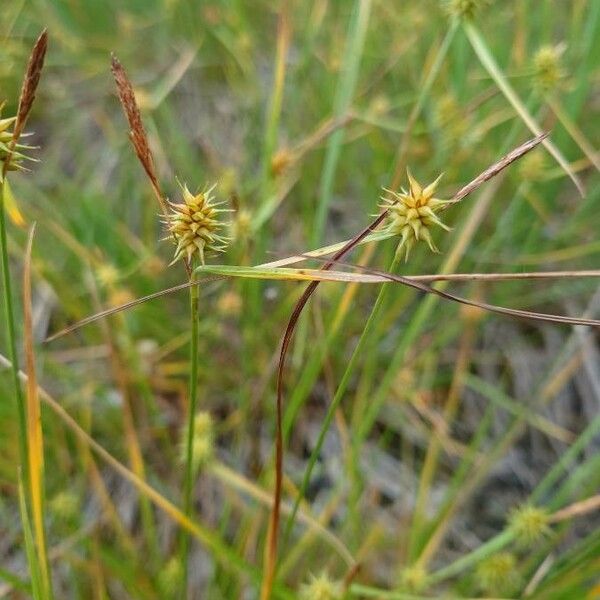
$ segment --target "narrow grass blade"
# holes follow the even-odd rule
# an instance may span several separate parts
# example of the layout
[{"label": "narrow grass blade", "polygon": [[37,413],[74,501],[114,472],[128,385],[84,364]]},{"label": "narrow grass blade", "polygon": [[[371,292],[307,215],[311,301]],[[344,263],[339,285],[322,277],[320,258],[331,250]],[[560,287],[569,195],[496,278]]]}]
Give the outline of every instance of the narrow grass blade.
[{"label": "narrow grass blade", "polygon": [[26,496],[20,473],[19,475],[18,485],[20,514],[23,530],[24,542],[32,588],[32,593],[34,600],[48,600],[44,592],[42,569],[36,549],[31,528],[31,524],[27,508]]},{"label": "narrow grass blade", "polygon": [[[322,281],[335,281],[369,283],[383,283],[390,281],[406,285],[420,291],[436,295],[442,298],[497,313],[521,318],[558,323],[563,323],[577,325],[600,326],[600,320],[570,317],[508,308],[468,299],[457,295],[430,287],[414,279],[357,265],[356,268],[364,272],[363,276],[356,274],[339,271],[335,272],[307,269],[261,269],[249,267],[225,266],[218,266],[210,265],[199,269],[211,273],[216,273],[233,277],[269,279],[310,280],[312,285]],[[325,260],[326,264],[333,264],[338,261],[333,259]]]},{"label": "narrow grass blade", "polygon": [[[356,0],[343,54],[344,59],[336,89],[336,94],[334,102],[334,118],[340,118],[348,112],[357,82],[360,63],[367,31],[371,8],[371,0]],[[344,132],[342,128],[333,134],[328,141],[323,170],[319,186],[319,199],[313,232],[313,242],[317,242],[322,238],[328,208],[332,197],[335,174],[344,137]]]},{"label": "narrow grass blade", "polygon": [[15,323],[12,290],[12,284],[8,251],[8,240],[7,236],[5,203],[6,179],[0,178],[0,255],[2,279],[2,297],[4,308],[9,356],[11,360],[11,372],[19,432],[19,454],[20,464],[27,480],[27,466],[28,460],[26,414],[23,393],[18,375],[19,369],[19,358],[17,350],[17,335]]},{"label": "narrow grass blade", "polygon": [[291,40],[291,23],[288,6],[284,3],[281,9],[278,26],[275,72],[267,119],[262,156],[261,194],[265,203],[270,198],[269,190],[271,162],[276,146],[278,129],[282,106],[288,53]]},{"label": "narrow grass blade", "polygon": [[535,503],[541,501],[545,497],[564,474],[572,472],[572,466],[580,452],[587,447],[600,432],[600,414],[594,418],[573,443],[566,452],[564,452],[550,470],[539,483],[530,496],[530,500]]},{"label": "narrow grass blade", "polygon": [[[535,135],[542,135],[542,130],[519,98],[493,57],[478,29],[472,22],[464,22],[464,29],[473,48],[481,63],[526,125]],[[577,188],[581,196],[586,196],[582,183],[573,171],[568,162],[558,149],[548,138],[541,142],[569,176]]]},{"label": "narrow grass blade", "polygon": [[39,400],[35,364],[32,312],[31,271],[31,257],[35,228],[35,222],[30,229],[28,239],[25,256],[23,276],[23,300],[25,360],[27,377],[26,399],[27,407],[28,472],[29,478],[28,490],[33,516],[33,525],[36,549],[40,568],[41,583],[46,598],[52,598],[52,589],[49,571],[49,566],[44,525],[44,464],[43,441],[40,404]]},{"label": "narrow grass blade", "polygon": [[[293,281],[317,281],[372,284],[387,282],[390,274],[372,269],[366,271],[366,267],[359,266],[354,264],[336,260],[335,264],[351,268],[365,269],[365,273],[304,268],[287,268],[251,267],[232,265],[207,265],[196,268],[197,273],[208,273],[225,277],[234,277],[258,279]],[[600,277],[600,270],[583,270],[581,271],[561,271],[510,273],[479,273],[433,274],[402,276],[402,279],[412,283],[425,283],[439,281],[461,282],[478,281],[501,281],[522,280],[592,278]],[[327,264],[328,259],[319,259]]]},{"label": "narrow grass blade", "polygon": [[576,143],[595,168],[600,172],[600,154],[592,145],[588,140],[585,135],[567,113],[558,99],[548,95],[545,99],[547,103],[565,129]]},{"label": "narrow grass blade", "polygon": [[18,227],[25,227],[25,220],[19,208],[18,204],[10,187],[8,179],[4,179],[4,204],[6,212],[13,223]]}]

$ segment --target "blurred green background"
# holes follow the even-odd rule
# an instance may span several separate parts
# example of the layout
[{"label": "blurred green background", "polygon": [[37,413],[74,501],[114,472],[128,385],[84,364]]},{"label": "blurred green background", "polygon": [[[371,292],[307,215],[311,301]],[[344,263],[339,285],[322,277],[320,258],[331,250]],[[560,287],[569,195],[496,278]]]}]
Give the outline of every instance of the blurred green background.
[{"label": "blurred green background", "polygon": [[[164,296],[45,346],[46,336],[88,315],[184,281],[184,270],[170,264],[173,248],[161,232],[156,201],[132,150],[110,71],[110,53],[117,55],[133,81],[164,191],[177,200],[176,176],[194,190],[217,182],[216,195],[232,207],[230,250],[211,262],[257,264],[352,237],[376,214],[382,186],[405,184],[406,165],[422,184],[444,173],[439,195],[446,198],[533,133],[482,62],[462,25],[453,25],[449,10],[468,3],[309,0],[299,2],[144,0],[7,0],[0,7],[0,101],[6,100],[3,116],[14,114],[28,53],[41,28],[48,27],[50,39],[46,65],[29,125],[39,162],[10,180],[21,217],[12,209],[9,236],[14,281],[19,282],[28,224],[38,222],[34,251],[34,310],[39,380],[95,439],[130,466],[132,427],[143,456],[147,481],[177,505],[180,481],[179,439],[186,403],[188,304],[185,292]],[[599,484],[596,421],[600,400],[597,335],[563,326],[525,322],[471,311],[396,286],[387,293],[319,457],[303,510],[319,518],[362,565],[352,597],[441,597],[442,589],[458,597],[520,597],[548,556],[553,557],[532,598],[593,598],[600,545],[597,518],[573,523],[527,552],[516,547],[517,563],[496,581],[475,561],[434,581],[415,580],[414,564],[433,574],[503,531],[510,509],[530,499],[552,511],[597,493]],[[538,149],[443,216],[453,231],[433,233],[440,255],[418,244],[402,274],[595,269],[600,256],[599,100],[600,2],[593,0],[498,0],[482,3],[471,23],[524,108],[543,128],[587,189],[582,198],[565,171],[545,149]],[[302,288],[294,283],[228,281],[201,286],[200,407],[213,415],[216,463],[200,472],[196,496],[197,517],[245,566],[234,570],[213,546],[194,545],[191,584],[194,598],[255,598],[268,511],[263,500],[245,490],[235,476],[267,494],[271,491],[275,363],[284,326]],[[52,412],[44,412],[49,536],[57,598],[171,598],[175,525],[157,509],[144,510],[135,491],[91,455]],[[300,325],[287,374],[286,498],[294,499],[325,414],[374,302],[376,288],[323,284]],[[0,552],[5,595],[26,593],[27,577],[16,498],[17,431],[8,374],[0,371]],[[500,305],[562,314],[598,316],[599,302],[594,279],[453,284],[460,294]],[[295,598],[312,572],[342,579],[348,568],[323,540],[298,526],[284,551],[280,595]],[[567,471],[535,497],[530,495],[583,432],[588,432]],[[384,270],[391,261],[396,243],[391,240],[351,255]],[[424,484],[423,465],[434,438],[442,445],[434,477]],[[437,531],[443,531],[428,560],[418,561]],[[445,411],[449,395],[458,398],[454,422]],[[397,589],[398,596],[377,596],[377,589]]]}]

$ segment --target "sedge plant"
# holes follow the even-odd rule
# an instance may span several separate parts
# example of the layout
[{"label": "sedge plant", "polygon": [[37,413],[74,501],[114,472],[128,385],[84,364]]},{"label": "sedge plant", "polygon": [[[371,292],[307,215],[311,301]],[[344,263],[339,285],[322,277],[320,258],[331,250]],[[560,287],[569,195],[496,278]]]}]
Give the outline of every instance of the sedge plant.
[{"label": "sedge plant", "polygon": [[[597,214],[595,123],[590,117],[600,7],[583,0],[559,7],[542,1],[533,20],[527,4],[476,0],[431,0],[399,6],[359,0],[349,3],[311,2],[279,7],[221,3],[197,7],[157,0],[162,19],[146,19],[130,2],[110,11],[58,0],[51,9],[57,68],[51,71],[40,187],[21,175],[10,183],[29,199],[26,216],[39,222],[34,261],[29,263],[34,283],[32,341],[49,314],[49,331],[79,331],[77,335],[45,347],[36,371],[17,372],[23,390],[30,378],[44,407],[44,435],[52,530],[48,555],[57,589],[128,597],[241,597],[306,598],[581,597],[592,592],[597,564],[598,460],[592,449],[600,426],[589,410],[596,395],[593,346],[598,304],[583,298],[597,282],[594,218]],[[104,86],[108,44],[124,57],[135,54],[148,68],[134,94],[116,60],[113,67],[135,149],[156,196],[168,243],[156,246],[157,212],[130,170],[110,115],[114,103]],[[42,589],[40,563],[21,571],[22,555],[35,556],[37,507],[30,500],[28,473],[22,472],[24,541],[0,571],[0,592],[29,593]],[[551,129],[553,135],[532,153],[520,165],[497,174],[468,202],[429,203],[432,198],[452,199],[452,186],[473,176],[534,131]],[[9,4],[0,17],[8,32],[1,78],[20,60],[18,36],[38,20],[26,3]],[[287,359],[279,415],[273,381],[278,375],[279,325],[309,301],[301,285],[323,294],[295,334],[286,331]],[[230,198],[235,211],[227,265],[207,257],[225,238],[213,195]],[[374,211],[383,184],[382,220],[348,240],[363,215]],[[162,186],[171,162],[191,187]],[[99,334],[79,327],[127,309],[130,317],[103,322]],[[282,422],[282,443],[272,452],[271,414]],[[590,191],[581,201],[565,179],[571,174]],[[443,171],[439,190],[425,202],[427,184]],[[16,259],[21,233],[8,230],[8,245]],[[204,187],[204,172],[214,173],[219,189]],[[358,245],[362,251],[353,266],[343,257]],[[0,364],[10,376],[11,359],[0,355]],[[4,187],[4,207],[11,210],[11,191]],[[15,467],[0,457],[0,475]],[[61,203],[75,197],[72,210],[60,211]],[[490,312],[531,322],[490,318]],[[2,502],[2,517],[16,507]],[[35,393],[26,398],[36,415]],[[98,377],[98,363],[111,365]],[[417,177],[406,180],[407,164]]]}]

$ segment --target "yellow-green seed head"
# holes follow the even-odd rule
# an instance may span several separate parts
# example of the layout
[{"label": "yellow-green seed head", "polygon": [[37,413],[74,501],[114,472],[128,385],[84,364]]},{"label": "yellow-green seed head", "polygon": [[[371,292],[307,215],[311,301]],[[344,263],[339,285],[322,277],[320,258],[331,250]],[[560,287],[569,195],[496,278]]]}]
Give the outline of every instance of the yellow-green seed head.
[{"label": "yellow-green seed head", "polygon": [[236,240],[243,240],[248,238],[252,231],[252,223],[253,217],[251,212],[245,208],[241,208],[235,215],[235,216],[231,223],[230,229],[232,238]]},{"label": "yellow-green seed head", "polygon": [[523,547],[530,547],[534,545],[543,538],[549,535],[551,531],[549,524],[549,514],[545,509],[529,505],[525,505],[511,512],[509,519],[509,528],[514,534],[516,542]]},{"label": "yellow-green seed head", "polygon": [[79,499],[77,495],[71,491],[65,490],[58,493],[50,500],[49,505],[50,511],[58,517],[68,521],[75,517],[78,513],[79,509]]},{"label": "yellow-green seed head", "polygon": [[421,592],[425,587],[427,577],[427,573],[425,569],[419,566],[411,565],[403,570],[401,574],[401,581],[403,586],[410,591],[415,592]]},{"label": "yellow-green seed head", "polygon": [[299,596],[299,600],[341,600],[343,596],[343,587],[341,582],[330,579],[326,573],[322,572],[319,576],[311,575],[309,582],[304,584],[300,587]]},{"label": "yellow-green seed head", "polygon": [[549,91],[557,87],[565,77],[566,74],[561,62],[561,57],[564,50],[564,46],[555,46],[547,45],[540,48],[533,57],[533,65],[534,79],[536,87],[543,92]]},{"label": "yellow-green seed head", "polygon": [[391,198],[381,197],[384,202],[381,206],[389,210],[386,228],[389,234],[402,236],[397,248],[397,253],[404,252],[406,261],[411,249],[417,241],[424,240],[433,252],[438,252],[431,235],[430,229],[432,225],[436,225],[448,231],[450,230],[436,215],[449,202],[433,197],[442,175],[429,185],[423,188],[412,176],[408,171],[409,191],[403,189],[399,192],[385,190],[393,196]]},{"label": "yellow-green seed head", "polygon": [[178,204],[169,202],[171,211],[164,221],[177,246],[173,262],[181,258],[191,261],[195,255],[199,256],[200,262],[204,265],[205,253],[210,252],[223,252],[229,240],[218,233],[226,226],[220,219],[220,213],[229,212],[228,209],[218,208],[223,202],[216,203],[211,195],[214,186],[208,190],[195,195],[190,192],[186,186],[181,186],[183,194],[183,203]]},{"label": "yellow-green seed head", "polygon": [[521,578],[517,568],[517,562],[515,556],[508,552],[501,552],[488,558],[480,563],[477,568],[475,575],[480,588],[487,593],[495,595],[503,595],[510,594],[518,588],[521,582]]},{"label": "yellow-green seed head", "polygon": [[22,163],[24,159],[29,158],[22,153],[23,150],[30,150],[32,147],[18,143],[13,145],[13,133],[12,129],[16,121],[16,117],[1,118],[2,112],[3,104],[0,104],[0,176],[5,167],[4,163],[10,158],[10,162],[6,168],[8,171],[21,170],[26,170]]},{"label": "yellow-green seed head", "polygon": [[[200,411],[194,416],[193,427],[192,450],[192,469],[195,473],[202,467],[211,461],[214,455],[214,425],[213,420],[209,412],[205,411]],[[187,425],[183,432],[181,448],[182,459],[185,463],[187,448],[186,440],[187,432]]]},{"label": "yellow-green seed head", "polygon": [[446,10],[451,16],[463,19],[472,19],[475,15],[484,5],[489,4],[491,0],[444,0],[444,3]]}]

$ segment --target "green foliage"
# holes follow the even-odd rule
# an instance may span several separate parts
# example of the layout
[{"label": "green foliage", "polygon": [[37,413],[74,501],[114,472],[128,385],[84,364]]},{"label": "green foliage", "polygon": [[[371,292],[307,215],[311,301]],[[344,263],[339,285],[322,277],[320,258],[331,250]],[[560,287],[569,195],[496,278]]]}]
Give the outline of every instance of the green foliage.
[{"label": "green foliage", "polygon": [[[181,264],[170,266],[174,247],[167,243],[150,187],[131,147],[110,74],[110,51],[118,56],[133,81],[164,197],[179,203],[178,181],[217,182],[214,195],[231,210],[227,251],[192,273],[202,281],[192,296],[192,328],[185,290],[153,300],[35,348],[39,382],[89,435],[154,490],[123,480],[123,472],[81,436],[61,410],[43,408],[47,535],[55,597],[176,598],[186,572],[193,597],[234,598],[257,595],[274,478],[275,366],[285,324],[312,271],[277,270],[266,263],[351,238],[377,213],[383,186],[399,193],[408,165],[416,181],[429,182],[444,172],[435,197],[447,198],[538,129],[552,128],[551,141],[482,186],[476,194],[440,214],[451,231],[431,230],[439,255],[404,231],[412,246],[407,264],[393,258],[399,238],[376,232],[347,259],[407,275],[596,269],[600,255],[600,186],[594,142],[600,139],[600,120],[596,118],[600,46],[600,3],[593,0],[541,1],[306,2],[147,0],[35,0],[8,2],[0,12],[0,98],[5,116],[16,114],[22,76],[32,42],[45,25],[50,37],[47,64],[28,125],[32,173],[11,172],[3,193],[5,212],[3,303],[14,316],[14,332],[0,326],[0,519],[4,525],[1,585],[45,598],[25,501],[18,482],[19,434],[13,391],[18,375],[4,358],[21,354],[20,279],[26,237],[18,216],[38,223],[33,259],[34,327],[37,342],[81,318],[187,281]],[[598,511],[554,524],[552,514],[598,493],[600,474],[596,455],[598,383],[589,333],[562,325],[530,323],[455,305],[398,285],[359,285],[369,277],[337,265],[319,287],[294,338],[285,375],[283,522],[274,598],[411,598],[505,596],[536,598],[584,598],[598,585]],[[435,282],[435,287],[492,305],[598,318],[594,278],[545,280]],[[198,410],[188,422],[190,375]],[[570,177],[584,184],[581,198]]]}]

